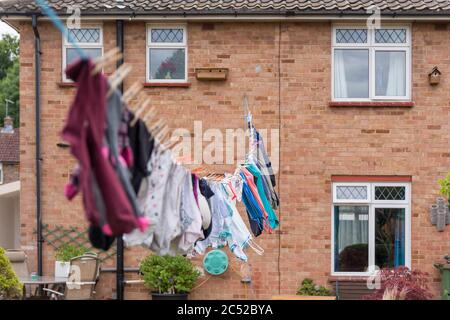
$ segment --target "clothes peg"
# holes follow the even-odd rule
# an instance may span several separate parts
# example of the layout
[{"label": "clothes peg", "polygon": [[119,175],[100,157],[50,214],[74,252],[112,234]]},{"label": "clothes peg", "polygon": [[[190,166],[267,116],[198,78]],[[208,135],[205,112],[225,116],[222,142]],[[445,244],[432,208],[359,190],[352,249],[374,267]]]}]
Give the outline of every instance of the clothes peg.
[{"label": "clothes peg", "polygon": [[118,47],[115,47],[107,52],[101,57],[98,58],[94,60],[95,66],[90,75],[94,75],[98,73],[105,67],[108,65],[115,63],[119,60],[123,58],[123,55]]},{"label": "clothes peg", "polygon": [[157,132],[158,129],[162,129],[160,128],[165,125],[165,121],[163,119],[159,119],[154,125],[148,128],[150,132],[151,132],[153,136],[156,136]]},{"label": "clothes peg", "polygon": [[110,77],[110,88],[107,95],[109,97],[119,85],[121,83],[122,83],[126,76],[130,73],[132,69],[131,65],[124,63],[117,69],[115,71]]},{"label": "clothes peg", "polygon": [[127,104],[141,91],[143,87],[141,83],[138,81],[137,81],[123,94],[122,99],[122,101],[126,104]]},{"label": "clothes peg", "polygon": [[[146,109],[150,103],[150,99],[146,98],[142,103],[138,103],[138,107],[139,106],[135,112],[135,116],[133,120],[131,121],[130,126],[133,127],[135,126],[141,115]],[[142,120],[145,122],[147,121]]]},{"label": "clothes peg", "polygon": [[172,137],[169,141],[169,143],[165,146],[169,149],[172,150],[176,147],[175,146],[179,144],[181,142],[177,139],[172,139]]},{"label": "clothes peg", "polygon": [[146,112],[143,119],[144,122],[147,122],[155,118],[157,114],[156,111],[156,109],[153,105],[153,107],[146,111]]},{"label": "clothes peg", "polygon": [[160,143],[164,144],[166,137],[167,139],[167,135],[169,132],[169,130],[167,125],[164,125],[159,131],[156,135],[155,139],[159,140],[160,142]]},{"label": "clothes peg", "polygon": [[158,140],[161,144],[161,139],[163,136],[162,134],[164,133],[165,135],[167,128],[165,127],[167,127],[166,123],[163,121],[162,120],[162,124],[157,126],[154,130],[153,128],[152,134],[156,140]]}]

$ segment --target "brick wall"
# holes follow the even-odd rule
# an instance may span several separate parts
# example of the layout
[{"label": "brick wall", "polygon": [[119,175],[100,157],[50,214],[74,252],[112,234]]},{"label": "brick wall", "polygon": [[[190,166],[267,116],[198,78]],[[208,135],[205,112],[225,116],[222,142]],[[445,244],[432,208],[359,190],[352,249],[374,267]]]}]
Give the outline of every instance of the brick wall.
[{"label": "brick wall", "polygon": [[[450,30],[434,30],[434,24],[414,24],[412,29],[413,97],[415,108],[330,108],[331,56],[331,23],[312,23],[215,23],[213,28],[202,28],[202,23],[188,23],[190,88],[144,88],[159,115],[167,121],[172,129],[182,127],[192,130],[194,120],[203,120],[203,128],[243,128],[242,97],[245,93],[249,96],[256,126],[260,128],[278,128],[281,117],[281,169],[278,186],[282,204],[279,214],[281,219],[281,232],[262,236],[256,240],[266,250],[262,258],[249,251],[253,272],[253,284],[247,288],[242,285],[236,272],[232,270],[221,276],[212,278],[192,293],[192,298],[221,299],[248,298],[269,298],[274,294],[293,294],[304,277],[310,277],[322,284],[327,284],[330,272],[331,246],[331,175],[412,175],[412,266],[430,273],[434,292],[438,293],[439,277],[432,264],[450,251],[450,229],[440,233],[428,222],[428,207],[438,194],[437,180],[450,169],[449,142],[450,94],[448,90],[450,69]],[[42,39],[42,74],[43,222],[52,225],[86,225],[78,197],[73,204],[65,200],[62,190],[74,162],[67,150],[56,147],[74,89],[57,85],[61,80],[61,38],[58,32],[47,23],[39,23]],[[35,262],[35,177],[34,156],[35,152],[33,38],[30,23],[21,23],[21,54],[21,204],[22,244]],[[125,82],[125,89],[136,81],[145,82],[145,22],[126,22],[125,27],[125,60],[135,68]],[[227,82],[199,82],[194,78],[195,67],[226,67],[231,70]],[[110,298],[115,285],[113,274],[104,274],[101,279],[97,297]],[[105,51],[115,46],[115,23],[104,22]],[[147,252],[140,248],[126,250],[126,266],[137,266],[139,261]],[[429,87],[426,74],[437,64],[444,75],[438,87]],[[140,285],[129,285],[125,291],[128,298],[148,298],[147,291]],[[45,245],[45,273],[53,274],[53,251]],[[239,270],[239,266],[233,257],[232,269]],[[234,166],[217,166],[217,170],[230,169]]]},{"label": "brick wall", "polygon": [[3,163],[3,184],[5,184],[19,180],[19,164],[17,163]]}]

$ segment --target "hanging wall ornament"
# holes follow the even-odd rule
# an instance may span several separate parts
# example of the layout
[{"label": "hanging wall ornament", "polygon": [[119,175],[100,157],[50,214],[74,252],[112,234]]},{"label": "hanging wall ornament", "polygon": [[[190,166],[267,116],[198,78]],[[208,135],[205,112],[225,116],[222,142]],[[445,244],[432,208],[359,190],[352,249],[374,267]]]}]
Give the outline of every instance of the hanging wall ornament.
[{"label": "hanging wall ornament", "polygon": [[203,262],[204,268],[209,274],[214,275],[219,275],[224,273],[228,268],[229,263],[228,256],[221,250],[216,249],[209,252],[205,255]]}]

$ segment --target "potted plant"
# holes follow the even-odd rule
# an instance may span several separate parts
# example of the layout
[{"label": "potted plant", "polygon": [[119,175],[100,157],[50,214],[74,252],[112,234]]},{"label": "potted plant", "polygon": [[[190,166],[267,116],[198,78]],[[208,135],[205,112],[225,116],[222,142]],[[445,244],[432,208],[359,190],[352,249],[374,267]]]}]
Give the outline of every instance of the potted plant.
[{"label": "potted plant", "polygon": [[70,260],[75,257],[82,255],[88,251],[87,249],[81,246],[76,246],[68,244],[64,244],[56,250],[55,259],[56,257],[55,266],[55,277],[69,277]]},{"label": "potted plant", "polygon": [[446,177],[446,178],[438,180],[441,188],[440,187],[440,192],[443,196],[447,198],[449,202],[449,210],[450,208],[450,172],[449,172]]},{"label": "potted plant", "polygon": [[305,278],[302,282],[300,287],[297,291],[296,295],[307,297],[311,297],[312,300],[314,296],[315,297],[325,297],[324,300],[327,297],[334,300],[335,298],[332,294],[330,290],[323,286],[315,284],[313,280],[309,278]]},{"label": "potted plant", "polygon": [[147,288],[151,290],[151,295],[153,300],[187,300],[189,292],[190,292],[200,275],[200,273],[191,262],[191,261],[182,256],[163,256],[149,255],[141,263],[140,268],[140,272],[143,276],[144,283]]},{"label": "potted plant", "polygon": [[2,248],[0,248],[0,300],[11,299],[17,299],[22,297],[23,287],[13,269],[11,263],[5,253],[5,250]]}]

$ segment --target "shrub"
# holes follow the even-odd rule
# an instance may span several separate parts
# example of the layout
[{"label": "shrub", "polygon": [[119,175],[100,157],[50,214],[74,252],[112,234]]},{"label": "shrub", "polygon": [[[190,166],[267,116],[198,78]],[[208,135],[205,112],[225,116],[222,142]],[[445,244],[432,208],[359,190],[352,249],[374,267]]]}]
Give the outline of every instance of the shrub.
[{"label": "shrub", "polygon": [[404,300],[427,300],[432,298],[432,295],[429,291],[428,284],[428,274],[417,270],[410,270],[406,267],[400,267],[396,268],[387,268],[379,271],[379,278],[381,285],[380,289],[375,290],[375,292],[369,295],[362,297],[367,300],[382,300],[386,290],[389,292],[395,291],[399,293],[402,292],[404,296]]},{"label": "shrub", "polygon": [[57,261],[61,261],[66,262],[70,261],[73,258],[84,254],[89,251],[88,250],[87,248],[81,246],[77,246],[66,244],[65,244],[58,248],[56,252],[55,257]]},{"label": "shrub", "polygon": [[21,298],[22,294],[23,287],[16,275],[8,258],[5,253],[5,250],[2,248],[0,248],[0,298]]},{"label": "shrub", "polygon": [[440,193],[444,196],[448,198],[450,198],[450,172],[449,172],[446,177],[446,178],[438,180],[441,188],[440,189]]},{"label": "shrub", "polygon": [[140,271],[142,273],[145,285],[148,289],[162,293],[176,294],[177,293],[189,293],[192,288],[199,277],[200,273],[188,259],[182,256],[162,256],[150,255],[141,262]]},{"label": "shrub", "polygon": [[309,278],[305,278],[302,282],[301,287],[297,290],[297,295],[306,296],[330,296],[332,295],[330,291],[326,288],[324,286],[316,285],[313,280]]}]

